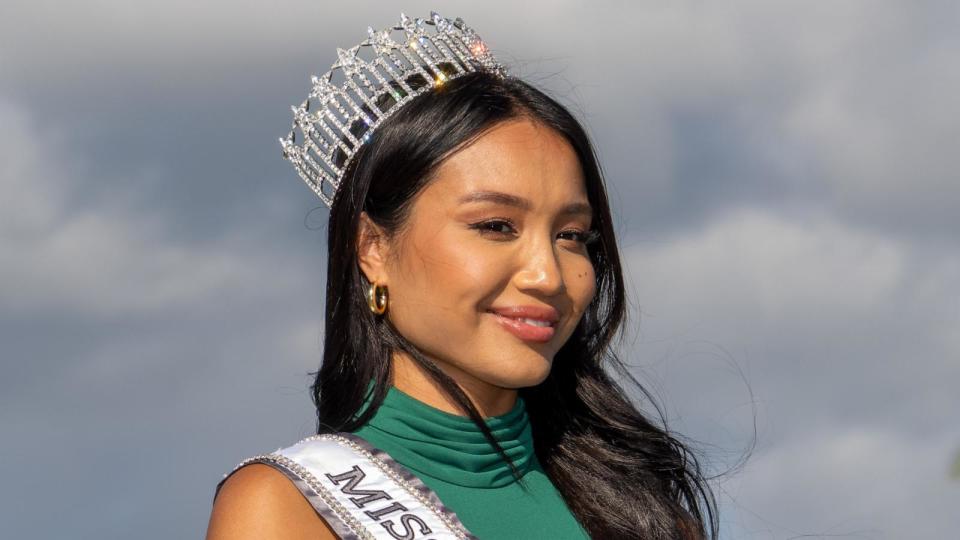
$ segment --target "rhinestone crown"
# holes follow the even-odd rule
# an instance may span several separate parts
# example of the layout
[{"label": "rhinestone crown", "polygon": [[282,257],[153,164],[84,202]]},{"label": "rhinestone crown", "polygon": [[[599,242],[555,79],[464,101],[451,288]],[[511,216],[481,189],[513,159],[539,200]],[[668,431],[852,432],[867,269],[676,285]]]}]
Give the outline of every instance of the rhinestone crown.
[{"label": "rhinestone crown", "polygon": [[[311,77],[312,89],[301,106],[291,106],[295,120],[287,137],[280,139],[284,157],[289,160],[306,183],[329,208],[352,158],[371,137],[379,125],[412,99],[441,86],[447,81],[471,72],[484,71],[503,77],[507,74],[480,37],[458,17],[452,21],[432,12],[429,21],[400,14],[400,24],[378,31],[368,26],[368,38],[350,49],[337,49],[338,59],[324,75]],[[296,130],[301,132],[302,143],[297,144]]]}]

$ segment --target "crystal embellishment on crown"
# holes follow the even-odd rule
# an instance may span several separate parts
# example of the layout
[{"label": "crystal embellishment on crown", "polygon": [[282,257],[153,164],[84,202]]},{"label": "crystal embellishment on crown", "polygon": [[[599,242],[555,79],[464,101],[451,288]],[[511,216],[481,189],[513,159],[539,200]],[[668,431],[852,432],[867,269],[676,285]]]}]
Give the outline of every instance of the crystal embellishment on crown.
[{"label": "crystal embellishment on crown", "polygon": [[[338,59],[325,74],[312,77],[312,90],[302,105],[291,107],[294,117],[292,128],[287,137],[280,139],[284,157],[292,163],[300,176],[328,207],[332,205],[335,194],[353,157],[371,137],[379,125],[412,99],[441,86],[451,79],[476,71],[486,71],[501,77],[507,76],[504,67],[497,62],[482,39],[459,18],[451,21],[432,11],[430,20],[400,16],[400,25],[377,31],[368,26],[368,38],[350,49],[337,49]],[[299,129],[301,142],[296,142]]]}]

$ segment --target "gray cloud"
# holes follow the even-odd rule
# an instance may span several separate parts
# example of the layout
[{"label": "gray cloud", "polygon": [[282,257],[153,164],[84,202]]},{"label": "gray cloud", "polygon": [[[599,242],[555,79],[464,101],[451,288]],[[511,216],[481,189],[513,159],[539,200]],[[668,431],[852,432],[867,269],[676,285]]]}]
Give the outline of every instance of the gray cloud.
[{"label": "gray cloud", "polygon": [[[872,231],[854,229],[826,215],[791,218],[766,211],[753,210],[726,215],[700,230],[667,242],[636,245],[627,252],[641,330],[631,348],[635,362],[671,404],[678,431],[706,434],[728,452],[720,462],[730,466],[749,438],[754,404],[759,423],[759,445],[744,474],[731,478],[726,487],[739,520],[739,537],[779,538],[787,534],[819,534],[866,531],[868,537],[909,537],[948,526],[939,499],[960,502],[960,493],[945,474],[960,431],[955,420],[960,350],[955,336],[960,320],[956,305],[960,260],[956,253],[924,254],[906,243]],[[907,491],[927,504],[903,506]],[[869,485],[867,498],[859,494]]]}]

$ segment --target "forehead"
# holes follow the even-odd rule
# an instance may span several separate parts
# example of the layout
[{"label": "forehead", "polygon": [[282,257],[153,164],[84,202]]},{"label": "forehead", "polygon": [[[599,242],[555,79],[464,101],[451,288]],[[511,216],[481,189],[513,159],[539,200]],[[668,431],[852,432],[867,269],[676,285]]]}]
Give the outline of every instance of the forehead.
[{"label": "forehead", "polygon": [[464,195],[479,191],[496,191],[525,198],[544,208],[558,207],[574,202],[587,202],[583,173],[575,152],[567,140],[553,129],[525,118],[504,122],[495,126],[470,144],[451,155],[436,170],[434,179],[420,195],[434,204],[455,205]]}]

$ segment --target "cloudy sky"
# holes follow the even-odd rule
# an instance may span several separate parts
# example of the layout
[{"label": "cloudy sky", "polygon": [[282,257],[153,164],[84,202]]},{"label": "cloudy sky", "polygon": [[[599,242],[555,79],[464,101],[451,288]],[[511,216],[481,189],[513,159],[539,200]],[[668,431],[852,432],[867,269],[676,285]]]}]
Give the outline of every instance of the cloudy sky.
[{"label": "cloudy sky", "polygon": [[306,388],[320,355],[326,211],[280,156],[277,140],[290,126],[289,106],[304,99],[311,75],[328,69],[336,49],[363,40],[366,27],[392,25],[401,11],[425,17],[432,7],[471,23],[512,71],[547,90],[574,109],[595,138],[612,193],[630,284],[632,318],[622,349],[638,376],[662,400],[673,428],[699,443],[710,471],[724,472],[756,443],[744,466],[716,481],[724,538],[948,538],[960,527],[960,483],[948,474],[960,441],[960,187],[960,12],[955,1],[672,1],[423,3],[235,2],[54,2],[13,0],[0,7],[0,529],[2,538],[194,539],[204,532],[215,484],[237,461],[310,435],[314,419]]}]

